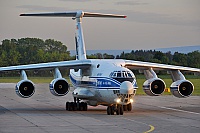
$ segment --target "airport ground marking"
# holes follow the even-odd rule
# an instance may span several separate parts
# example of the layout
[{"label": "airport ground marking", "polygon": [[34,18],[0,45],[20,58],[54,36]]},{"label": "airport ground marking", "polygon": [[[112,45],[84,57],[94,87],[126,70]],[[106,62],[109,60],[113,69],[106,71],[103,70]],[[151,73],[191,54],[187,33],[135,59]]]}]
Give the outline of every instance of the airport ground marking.
[{"label": "airport ground marking", "polygon": [[188,111],[177,109],[168,107],[160,106],[156,106],[163,109],[165,109],[172,110],[180,112],[188,113],[198,115],[200,115],[200,113]]},{"label": "airport ground marking", "polygon": [[155,128],[154,126],[150,125],[149,126],[150,128],[151,129],[143,133],[148,133],[152,132]]},{"label": "airport ground marking", "polygon": [[131,121],[136,123],[145,125],[150,127],[150,130],[143,132],[145,133],[149,133],[155,130],[155,127],[151,125],[146,124],[148,123],[141,122],[134,120],[123,117],[122,116],[123,119]]}]

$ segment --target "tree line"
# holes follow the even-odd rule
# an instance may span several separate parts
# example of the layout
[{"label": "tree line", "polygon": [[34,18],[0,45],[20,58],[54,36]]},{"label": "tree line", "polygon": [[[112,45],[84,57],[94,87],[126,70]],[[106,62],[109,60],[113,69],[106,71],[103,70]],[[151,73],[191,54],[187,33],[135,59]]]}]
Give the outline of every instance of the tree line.
[{"label": "tree line", "polygon": [[67,52],[67,46],[63,45],[61,42],[50,39],[44,40],[36,38],[22,38],[20,39],[13,39],[9,40],[7,39],[3,40],[1,45],[0,46],[0,66],[20,65],[25,64],[39,63],[46,62],[60,61],[65,60],[69,60],[70,58],[70,54],[68,50]]},{"label": "tree line", "polygon": [[[60,61],[69,60],[71,59],[69,50],[68,52],[67,50],[67,46],[62,43],[62,42],[51,39],[44,40],[37,38],[23,38],[19,39],[10,39],[12,40],[7,39],[3,40],[1,45],[0,46],[0,66],[6,66],[21,65],[39,63],[49,62]],[[6,73],[0,73],[1,76],[15,76],[19,75],[18,72],[10,72]],[[38,74],[41,76],[47,76],[49,75],[49,71],[40,71]],[[34,72],[29,72],[29,75],[34,76]]]},{"label": "tree line", "polygon": [[127,53],[123,52],[115,57],[114,55],[110,55],[106,53],[103,54],[99,53],[93,54],[88,56],[88,58],[105,59],[123,59],[132,60],[149,62],[166,64],[173,65],[185,66],[190,67],[200,68],[200,51],[197,50],[186,54],[184,53],[175,52],[173,55],[170,51],[164,53],[160,51],[152,50],[133,50],[129,53]]},{"label": "tree line", "polygon": [[[20,65],[38,63],[48,62],[61,61],[65,61],[75,59],[75,56],[70,56],[70,52],[67,50],[67,46],[62,43],[62,42],[51,39],[41,40],[43,39],[35,38],[22,38],[20,39],[7,39],[3,40],[0,46],[0,66],[7,66]],[[165,53],[164,53],[160,51],[150,50],[133,50],[129,53],[127,53],[123,52],[119,55],[116,56],[105,53],[104,54],[98,53],[86,56],[90,59],[92,58],[95,59],[122,59],[135,60],[151,62],[168,64],[185,66],[192,67],[200,68],[200,51],[194,51],[186,54],[177,52],[176,51],[173,55],[170,51]],[[42,75],[48,75],[46,71],[41,74]],[[16,75],[14,74],[12,73],[12,75]],[[2,74],[0,75],[4,75],[6,74]]]}]

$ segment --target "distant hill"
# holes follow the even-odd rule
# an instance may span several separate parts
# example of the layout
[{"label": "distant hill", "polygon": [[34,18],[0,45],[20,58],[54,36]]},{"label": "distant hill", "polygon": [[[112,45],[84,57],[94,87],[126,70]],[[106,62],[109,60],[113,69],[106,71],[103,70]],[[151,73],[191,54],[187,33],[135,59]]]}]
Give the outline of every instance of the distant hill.
[{"label": "distant hill", "polygon": [[[130,53],[132,50],[86,50],[87,55],[89,55],[99,53],[104,54],[105,53],[116,56],[116,55],[120,55],[123,51],[126,53]],[[70,55],[73,56],[75,55],[75,50],[70,50]]]},{"label": "distant hill", "polygon": [[[196,45],[198,46],[188,46],[178,47],[162,48],[154,49],[157,51],[162,51],[163,53],[167,53],[165,52],[171,51],[172,55],[175,52],[183,53],[187,53],[198,50],[200,51],[200,45]],[[89,55],[99,53],[103,54],[105,53],[116,56],[117,55],[119,55],[124,51],[125,53],[129,53],[133,50],[87,50],[86,52],[88,56]],[[70,55],[73,56],[75,55],[75,50],[70,50]],[[154,50],[153,48],[152,50]]]},{"label": "distant hill", "polygon": [[171,51],[171,53],[177,52],[182,53],[187,53],[192,52],[197,50],[200,51],[200,45],[196,45],[198,46],[191,46],[177,47],[166,48],[154,49],[160,51],[161,51],[165,53],[166,52]]}]

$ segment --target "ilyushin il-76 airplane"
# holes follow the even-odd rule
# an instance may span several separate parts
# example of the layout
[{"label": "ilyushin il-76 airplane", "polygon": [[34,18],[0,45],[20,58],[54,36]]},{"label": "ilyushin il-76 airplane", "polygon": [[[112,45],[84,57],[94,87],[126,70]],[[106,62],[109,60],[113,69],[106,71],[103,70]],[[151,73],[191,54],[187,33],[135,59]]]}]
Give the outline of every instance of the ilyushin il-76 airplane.
[{"label": "ilyushin il-76 airplane", "polygon": [[200,73],[200,68],[194,68],[170,65],[146,62],[137,61],[120,59],[87,59],[83,34],[82,25],[82,19],[85,17],[112,18],[127,18],[123,15],[106,14],[98,13],[94,13],[79,11],[73,11],[71,12],[40,13],[30,13],[20,14],[20,16],[53,17],[70,17],[76,21],[76,32],[75,36],[76,50],[76,60],[44,63],[24,65],[3,67],[0,67],[0,71],[20,71],[21,75],[21,80],[17,83],[15,88],[17,95],[23,98],[29,98],[34,94],[35,90],[35,86],[33,82],[29,80],[25,71],[33,69],[33,70],[42,69],[50,69],[54,71],[54,78],[51,82],[49,86],[50,91],[53,95],[58,96],[62,96],[66,95],[69,91],[70,85],[66,79],[62,77],[62,75],[59,69],[62,68],[70,69],[70,73],[69,77],[74,89],[72,93],[73,97],[73,102],[66,102],[66,110],[71,111],[75,111],[77,110],[82,111],[86,111],[88,105],[92,106],[96,106],[101,105],[107,106],[107,115],[114,115],[115,113],[118,115],[123,115],[124,111],[131,111],[132,107],[133,99],[136,93],[138,87],[135,76],[132,70],[137,70],[144,73],[146,80],[143,84],[143,89],[146,94],[152,96],[160,96],[164,91],[166,87],[165,82],[157,76],[155,70],[164,70],[171,74],[172,80],[173,82],[170,87],[171,93],[175,96],[179,98],[184,98],[188,97],[192,94],[194,87],[192,83],[186,79],[184,75],[180,72],[185,71],[196,73]]}]

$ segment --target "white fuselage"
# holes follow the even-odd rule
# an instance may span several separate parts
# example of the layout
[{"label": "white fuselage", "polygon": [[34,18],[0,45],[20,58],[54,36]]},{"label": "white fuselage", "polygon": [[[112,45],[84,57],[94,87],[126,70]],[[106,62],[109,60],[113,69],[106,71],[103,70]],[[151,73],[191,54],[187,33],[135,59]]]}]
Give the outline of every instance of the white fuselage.
[{"label": "white fuselage", "polygon": [[91,62],[92,62],[92,66],[88,69],[82,70],[80,69],[76,71],[73,69],[70,70],[70,78],[71,82],[75,89],[73,93],[73,96],[77,98],[85,100],[91,105],[95,106],[100,104],[105,105],[115,104],[116,102],[116,98],[118,98],[118,94],[120,93],[120,87],[121,83],[125,81],[130,81],[133,85],[135,91],[138,87],[137,86],[135,77],[132,71],[124,67],[124,61],[119,59],[120,60],[110,60],[92,59]]}]

